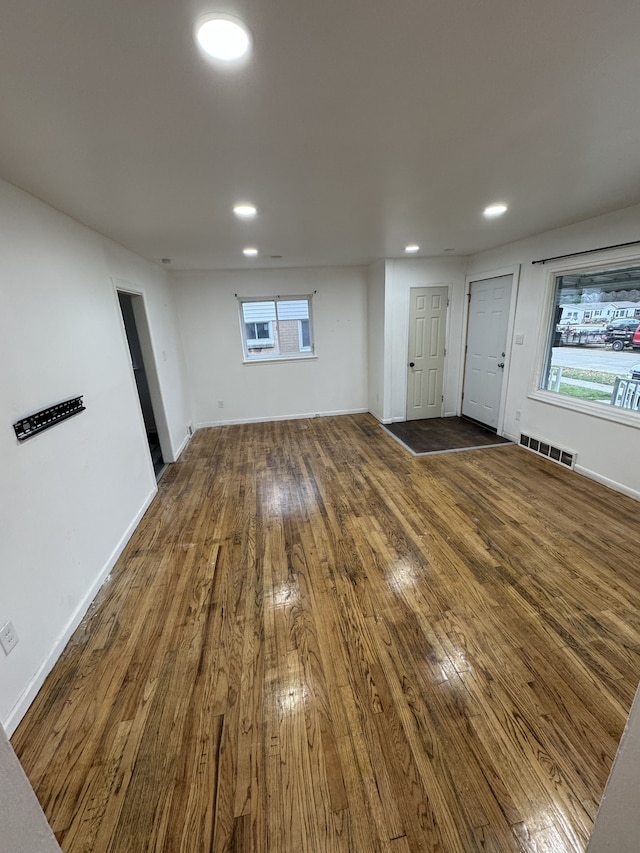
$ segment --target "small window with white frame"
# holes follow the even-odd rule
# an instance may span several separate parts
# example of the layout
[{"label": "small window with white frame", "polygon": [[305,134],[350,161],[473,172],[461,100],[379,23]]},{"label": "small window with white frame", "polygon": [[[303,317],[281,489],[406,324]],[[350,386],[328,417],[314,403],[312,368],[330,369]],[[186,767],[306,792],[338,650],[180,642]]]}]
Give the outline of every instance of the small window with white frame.
[{"label": "small window with white frame", "polygon": [[596,267],[591,265],[556,273],[554,279],[552,315],[539,390],[557,395],[562,404],[583,410],[592,409],[611,419],[625,420],[631,412],[640,413],[640,259],[635,266],[628,264]]},{"label": "small window with white frame", "polygon": [[239,298],[240,320],[244,360],[249,361],[307,358],[314,354],[311,304],[312,295],[262,298]]}]

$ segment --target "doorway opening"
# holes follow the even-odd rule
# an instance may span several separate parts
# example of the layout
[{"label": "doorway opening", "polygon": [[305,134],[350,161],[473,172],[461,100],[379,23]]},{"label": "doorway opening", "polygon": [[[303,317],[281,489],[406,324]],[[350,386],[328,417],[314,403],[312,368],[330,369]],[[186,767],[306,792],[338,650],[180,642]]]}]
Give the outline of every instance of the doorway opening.
[{"label": "doorway opening", "polygon": [[117,292],[131,359],[132,368],[135,380],[151,458],[156,479],[160,477],[166,466],[158,430],[158,422],[154,408],[144,350],[144,338],[148,332],[145,325],[144,334],[140,328],[139,317],[144,316],[144,307],[142,296],[121,291]]}]

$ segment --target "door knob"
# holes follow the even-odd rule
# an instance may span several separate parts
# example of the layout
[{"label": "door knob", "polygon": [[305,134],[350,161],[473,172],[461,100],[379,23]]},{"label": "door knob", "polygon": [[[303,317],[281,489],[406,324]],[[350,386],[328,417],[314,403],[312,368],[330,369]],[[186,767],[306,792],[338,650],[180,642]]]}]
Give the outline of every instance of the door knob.
[{"label": "door knob", "polygon": [[415,363],[410,361],[409,366],[413,368],[415,365]]},{"label": "door knob", "polygon": [[501,362],[496,365],[500,368],[504,368],[505,367],[505,363],[503,362]]}]

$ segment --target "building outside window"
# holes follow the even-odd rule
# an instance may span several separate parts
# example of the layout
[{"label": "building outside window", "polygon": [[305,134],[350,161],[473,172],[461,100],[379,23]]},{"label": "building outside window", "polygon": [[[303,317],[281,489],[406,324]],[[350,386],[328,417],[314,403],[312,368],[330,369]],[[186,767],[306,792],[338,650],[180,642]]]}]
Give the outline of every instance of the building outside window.
[{"label": "building outside window", "polygon": [[301,352],[306,352],[311,351],[311,345],[310,322],[308,318],[298,320],[299,347]]},{"label": "building outside window", "polygon": [[248,346],[253,348],[260,347],[265,347],[273,345],[273,339],[272,326],[271,322],[258,322],[252,321],[245,324],[246,337]]}]

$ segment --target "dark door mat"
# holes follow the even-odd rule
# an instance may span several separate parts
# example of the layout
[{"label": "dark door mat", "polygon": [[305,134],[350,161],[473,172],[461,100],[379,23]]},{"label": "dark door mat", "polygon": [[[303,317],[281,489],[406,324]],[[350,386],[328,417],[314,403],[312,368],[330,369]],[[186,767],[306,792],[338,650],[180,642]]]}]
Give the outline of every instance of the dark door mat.
[{"label": "dark door mat", "polygon": [[513,443],[489,429],[460,417],[449,417],[401,422],[382,426],[414,455],[448,452],[497,446]]}]

